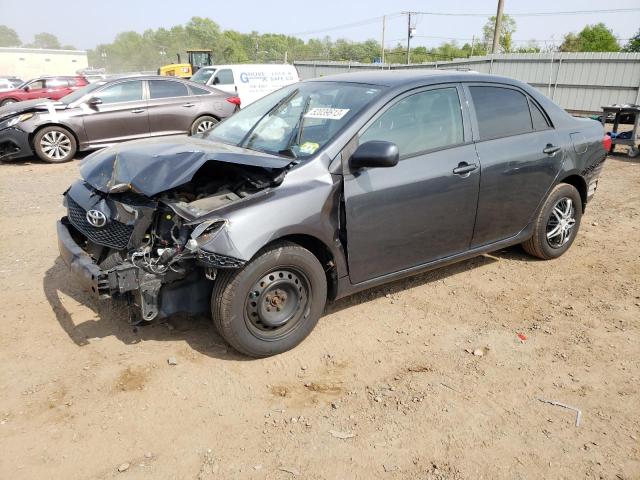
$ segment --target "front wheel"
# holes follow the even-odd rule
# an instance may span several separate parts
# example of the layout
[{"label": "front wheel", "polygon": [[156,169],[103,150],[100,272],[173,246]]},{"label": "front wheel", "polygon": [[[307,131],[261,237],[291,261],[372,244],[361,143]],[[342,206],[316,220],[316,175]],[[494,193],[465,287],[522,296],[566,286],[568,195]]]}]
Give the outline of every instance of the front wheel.
[{"label": "front wheel", "polygon": [[568,184],[559,184],[550,193],[537,216],[534,225],[534,232],[531,238],[522,244],[525,251],[531,255],[545,260],[559,257],[568,250],[575,238],[579,229],[582,213],[582,200],[576,188]]},{"label": "front wheel", "polygon": [[50,126],[38,131],[34,137],[33,142],[34,151],[39,158],[44,161],[50,163],[62,163],[73,159],[76,153],[77,149],[75,138],[67,129],[59,126]]},{"label": "front wheel", "polygon": [[12,104],[18,102],[14,99],[8,98],[10,99],[6,99],[1,102],[0,101],[0,106],[4,106]]},{"label": "front wheel", "polygon": [[327,293],[327,281],[322,265],[312,253],[299,245],[287,242],[266,248],[242,269],[219,272],[212,296],[211,305],[213,321],[218,331],[229,344],[241,353],[254,357],[266,357],[284,352],[296,346],[312,331],[324,309]]}]

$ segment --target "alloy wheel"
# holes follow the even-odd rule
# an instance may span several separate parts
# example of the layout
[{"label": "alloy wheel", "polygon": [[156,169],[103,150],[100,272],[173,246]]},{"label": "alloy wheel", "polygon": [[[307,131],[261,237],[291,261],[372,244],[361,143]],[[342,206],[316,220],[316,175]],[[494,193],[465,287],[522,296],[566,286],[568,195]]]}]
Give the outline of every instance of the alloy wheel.
[{"label": "alloy wheel", "polygon": [[46,156],[53,160],[61,160],[68,156],[72,148],[70,138],[65,133],[58,131],[49,131],[40,139],[40,145],[43,152]]},{"label": "alloy wheel", "polygon": [[204,120],[198,124],[196,132],[199,133],[204,133],[210,130],[218,123],[212,120]]},{"label": "alloy wheel", "polygon": [[564,197],[557,201],[552,210],[547,222],[546,229],[546,236],[548,244],[553,248],[560,248],[566,244],[570,239],[576,222],[575,215],[575,210],[573,202],[570,198]]}]

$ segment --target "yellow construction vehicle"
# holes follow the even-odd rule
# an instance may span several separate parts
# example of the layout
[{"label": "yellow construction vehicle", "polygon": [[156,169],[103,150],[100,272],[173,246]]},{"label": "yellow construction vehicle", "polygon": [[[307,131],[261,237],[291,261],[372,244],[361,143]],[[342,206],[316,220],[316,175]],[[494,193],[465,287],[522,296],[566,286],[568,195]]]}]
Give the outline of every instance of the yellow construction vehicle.
[{"label": "yellow construction vehicle", "polygon": [[188,63],[181,63],[181,59],[180,54],[177,54],[178,62],[173,64],[165,65],[158,69],[158,75],[167,76],[173,76],[183,78],[189,78],[196,73],[199,68],[212,65],[212,50],[187,50],[188,59]]}]

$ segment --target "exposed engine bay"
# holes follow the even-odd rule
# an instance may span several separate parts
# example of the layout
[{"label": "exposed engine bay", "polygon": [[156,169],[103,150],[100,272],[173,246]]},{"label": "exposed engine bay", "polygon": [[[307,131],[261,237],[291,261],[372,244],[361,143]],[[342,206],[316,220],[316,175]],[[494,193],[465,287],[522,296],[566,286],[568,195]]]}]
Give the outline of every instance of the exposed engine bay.
[{"label": "exposed engine bay", "polygon": [[[207,161],[187,183],[149,197],[132,191],[103,192],[83,180],[74,183],[65,194],[65,204],[69,213],[62,221],[75,241],[91,258],[100,269],[96,292],[102,297],[121,298],[140,309],[141,318],[133,319],[133,324],[167,316],[179,311],[194,313],[208,305],[208,298],[218,269],[241,267],[245,261],[207,251],[206,244],[225,228],[226,220],[216,215],[216,211],[280,184],[286,172],[285,170]],[[163,288],[162,303],[159,293]]]}]

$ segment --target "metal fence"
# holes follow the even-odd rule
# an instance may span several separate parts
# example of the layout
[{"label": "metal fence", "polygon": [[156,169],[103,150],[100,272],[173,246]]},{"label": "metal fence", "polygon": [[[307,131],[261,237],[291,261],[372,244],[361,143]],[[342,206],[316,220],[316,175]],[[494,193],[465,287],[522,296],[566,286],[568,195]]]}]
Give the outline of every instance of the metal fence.
[{"label": "metal fence", "polygon": [[602,105],[621,104],[640,104],[640,53],[594,53],[503,54],[410,65],[394,64],[368,64],[344,62],[300,61],[294,63],[302,79],[314,78],[331,74],[365,70],[397,69],[468,69],[480,72],[511,77],[528,83],[569,111],[582,113],[601,112]]}]

